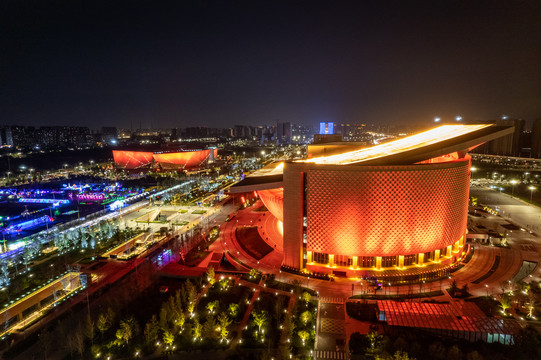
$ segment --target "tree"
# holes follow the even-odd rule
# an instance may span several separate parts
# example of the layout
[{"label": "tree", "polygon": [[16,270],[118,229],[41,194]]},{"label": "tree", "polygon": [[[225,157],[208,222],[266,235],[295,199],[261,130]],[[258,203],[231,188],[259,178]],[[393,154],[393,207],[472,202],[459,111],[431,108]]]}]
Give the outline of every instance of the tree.
[{"label": "tree", "polygon": [[229,280],[226,278],[219,280],[220,289],[223,291],[227,290],[227,289],[229,285]]},{"label": "tree", "polygon": [[308,310],[301,313],[300,318],[304,325],[308,324],[312,319],[312,313]]},{"label": "tree", "polygon": [[164,331],[163,334],[163,340],[166,345],[171,346],[173,343],[175,339],[174,335],[172,332],[168,331]]},{"label": "tree", "polygon": [[311,294],[309,292],[305,291],[302,294],[302,300],[306,302],[306,303],[310,303],[310,302],[312,298]]},{"label": "tree", "polygon": [[444,345],[439,341],[436,341],[429,346],[428,351],[431,359],[444,359],[446,354],[446,349]]},{"label": "tree", "polygon": [[249,273],[249,275],[251,279],[255,279],[255,278],[259,277],[260,273],[259,271],[253,268],[252,268]]},{"label": "tree", "polygon": [[144,334],[145,340],[147,344],[151,344],[155,343],[158,339],[159,333],[159,323],[158,323],[156,315],[153,315],[150,320],[149,320],[145,326]]},{"label": "tree", "polygon": [[459,347],[455,344],[449,348],[446,359],[451,360],[462,360],[463,356],[462,352]]},{"label": "tree", "polygon": [[395,350],[400,351],[404,351],[405,353],[408,349],[408,342],[401,337],[398,337],[394,342],[394,346]]},{"label": "tree", "polygon": [[216,309],[217,309],[219,305],[219,301],[218,300],[214,300],[216,301],[209,302],[206,307],[209,312],[210,313],[214,313]]},{"label": "tree", "polygon": [[176,326],[182,329],[184,325],[185,321],[185,315],[183,310],[181,306],[180,306],[176,308],[174,314],[174,322]]},{"label": "tree", "polygon": [[233,321],[229,319],[228,315],[224,312],[223,312],[219,315],[218,320],[219,325],[220,329],[220,333],[219,336],[221,340],[227,340],[229,333],[228,327],[232,322]]},{"label": "tree", "polygon": [[169,308],[168,304],[164,301],[160,310],[159,317],[159,324],[160,328],[164,331],[169,330],[168,320],[169,320]]},{"label": "tree", "polygon": [[259,327],[258,328],[259,332],[261,332],[263,326],[264,327],[265,326],[268,320],[268,316],[266,311],[262,310],[257,312],[252,313],[254,324]]},{"label": "tree", "polygon": [[99,333],[100,331],[101,336],[110,329],[112,325],[112,321],[109,314],[109,311],[104,314],[105,313],[100,313],[99,318],[98,316],[97,326]]},{"label": "tree", "polygon": [[81,324],[76,330],[73,337],[74,347],[78,353],[81,359],[85,349],[85,341],[84,330]]},{"label": "tree", "polygon": [[217,326],[214,316],[208,316],[202,328],[202,335],[207,338],[211,339],[216,338],[216,334]]},{"label": "tree", "polygon": [[193,333],[194,341],[200,338],[201,336],[202,327],[200,323],[198,318],[196,318],[195,317],[194,322],[192,329]]},{"label": "tree", "polygon": [[300,330],[297,334],[298,334],[299,338],[301,338],[303,345],[304,345],[306,340],[308,340],[310,335],[307,331],[303,330]]},{"label": "tree", "polygon": [[501,295],[500,304],[500,306],[502,309],[503,314],[506,315],[507,309],[509,309],[511,306],[511,296],[505,293]]},{"label": "tree", "polygon": [[187,294],[187,311],[191,314],[193,314],[195,307],[197,299],[197,291],[194,285],[188,280],[186,282],[186,286],[185,286]]},{"label": "tree", "polygon": [[216,282],[215,276],[215,272],[213,267],[211,266],[210,265],[206,273],[207,277],[207,280],[211,286]]},{"label": "tree", "polygon": [[230,316],[234,319],[235,319],[238,317],[240,310],[240,305],[236,303],[231,303],[229,306],[228,311]]},{"label": "tree", "polygon": [[532,318],[534,314],[535,306],[535,300],[536,298],[532,291],[529,291],[528,294],[528,301],[526,304],[526,309],[528,310],[528,314],[527,316],[528,318]]},{"label": "tree", "polygon": [[132,339],[134,335],[135,325],[135,321],[133,317],[130,317],[130,318],[126,320],[122,320],[120,323],[120,329],[117,330],[116,335],[116,336],[119,341],[119,343],[124,343],[124,341],[127,345],[131,339]]},{"label": "tree", "polygon": [[374,331],[372,331],[367,334],[367,337],[369,341],[370,346],[370,350],[373,351],[378,347],[382,337],[376,332]]},{"label": "tree", "polygon": [[89,313],[87,316],[86,323],[86,329],[85,327],[86,332],[86,336],[90,341],[92,345],[95,337],[95,326],[94,322],[91,317]]}]

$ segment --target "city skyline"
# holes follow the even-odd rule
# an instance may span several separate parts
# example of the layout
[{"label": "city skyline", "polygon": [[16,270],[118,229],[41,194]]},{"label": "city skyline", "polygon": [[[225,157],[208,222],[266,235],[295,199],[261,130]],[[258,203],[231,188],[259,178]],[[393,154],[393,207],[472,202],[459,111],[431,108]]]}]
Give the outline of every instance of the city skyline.
[{"label": "city skyline", "polygon": [[190,3],[160,4],[139,2],[78,4],[70,3],[30,5],[18,2],[3,5],[1,25],[3,36],[0,44],[5,51],[1,70],[0,105],[4,111],[0,123],[4,125],[42,126],[46,125],[132,128],[232,127],[237,124],[272,124],[278,121],[309,125],[324,121],[387,124],[429,123],[435,116],[447,121],[461,115],[464,119],[496,119],[503,115],[530,120],[541,117],[541,68],[539,4],[534,2],[513,3],[494,1],[469,3],[388,2],[379,4],[309,2],[235,3]]}]

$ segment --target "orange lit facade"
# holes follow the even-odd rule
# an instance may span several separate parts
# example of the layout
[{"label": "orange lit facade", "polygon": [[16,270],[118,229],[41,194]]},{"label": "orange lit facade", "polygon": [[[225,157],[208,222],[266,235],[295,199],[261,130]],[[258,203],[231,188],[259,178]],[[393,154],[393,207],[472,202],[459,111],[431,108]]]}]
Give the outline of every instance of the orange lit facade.
[{"label": "orange lit facade", "polygon": [[129,170],[148,168],[155,166],[164,170],[178,170],[198,168],[205,165],[209,162],[213,162],[217,155],[217,149],[208,149],[206,150],[186,151],[161,153],[155,152],[113,150],[113,155],[115,163],[120,167]]},{"label": "orange lit facade", "polygon": [[[353,277],[362,274],[362,270],[379,271],[392,271],[426,267],[426,271],[437,271],[459,261],[464,254],[467,223],[471,157],[466,153],[480,144],[511,133],[514,129],[483,125],[448,125],[379,145],[351,150],[351,145],[346,143],[343,153],[286,162],[272,170],[260,172],[254,177],[236,185],[231,190],[238,193],[256,190],[268,210],[283,223],[283,265],[295,269]],[[277,168],[282,172],[281,183],[276,180]]]},{"label": "orange lit facade", "polygon": [[[366,269],[374,270],[401,269],[437,264],[447,265],[457,261],[465,244],[469,189],[469,156],[460,159],[430,164],[387,166],[357,166],[286,164],[284,175],[284,265],[316,272],[343,272],[352,277],[356,271]],[[305,189],[296,196],[287,192],[294,187]],[[262,195],[262,201],[268,200]]]},{"label": "orange lit facade", "polygon": [[150,166],[153,160],[153,152],[131,151],[113,150],[113,154],[114,162],[119,166],[125,169],[138,169],[147,167],[151,167]]}]

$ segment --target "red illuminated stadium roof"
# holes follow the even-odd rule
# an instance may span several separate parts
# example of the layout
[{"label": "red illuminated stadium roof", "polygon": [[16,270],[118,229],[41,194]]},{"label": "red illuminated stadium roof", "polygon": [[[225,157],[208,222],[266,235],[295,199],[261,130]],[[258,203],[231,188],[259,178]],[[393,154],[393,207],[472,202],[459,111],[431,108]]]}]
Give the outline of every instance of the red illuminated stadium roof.
[{"label": "red illuminated stadium roof", "polygon": [[176,169],[195,168],[200,166],[208,160],[211,155],[213,160],[217,154],[217,149],[209,149],[207,150],[181,151],[163,152],[128,151],[124,150],[113,150],[113,156],[116,164],[125,169],[137,169],[145,167],[150,167],[153,161],[165,169]]}]

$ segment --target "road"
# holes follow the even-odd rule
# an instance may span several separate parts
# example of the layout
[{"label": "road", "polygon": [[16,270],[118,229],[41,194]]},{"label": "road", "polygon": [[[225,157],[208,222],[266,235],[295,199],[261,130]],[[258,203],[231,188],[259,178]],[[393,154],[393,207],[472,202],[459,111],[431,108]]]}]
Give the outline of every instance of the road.
[{"label": "road", "polygon": [[472,187],[470,191],[470,195],[478,198],[478,203],[489,206],[499,210],[501,215],[505,218],[509,218],[514,222],[523,227],[535,232],[541,232],[541,208],[527,203],[510,195],[486,188],[482,187]]}]

